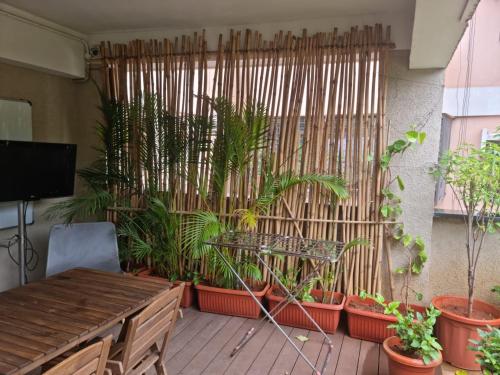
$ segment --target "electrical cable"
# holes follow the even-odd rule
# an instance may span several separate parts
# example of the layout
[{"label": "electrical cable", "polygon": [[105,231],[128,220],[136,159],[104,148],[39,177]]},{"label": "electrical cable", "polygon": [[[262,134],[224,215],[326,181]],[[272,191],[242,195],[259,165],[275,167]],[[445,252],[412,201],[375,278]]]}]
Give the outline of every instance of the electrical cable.
[{"label": "electrical cable", "polygon": [[[25,273],[24,277],[26,282],[28,281],[28,276],[27,271],[31,272],[35,270],[39,263],[39,255],[28,236],[27,227],[25,226],[24,236],[25,238],[25,246],[24,250],[25,258]],[[20,235],[16,234],[7,239],[2,240],[8,244],[0,244],[0,248],[6,248],[10,258],[13,263],[19,266],[19,261],[16,256],[12,252],[12,248],[18,244]],[[28,204],[25,204],[23,212],[23,219],[26,223],[27,210]]]}]

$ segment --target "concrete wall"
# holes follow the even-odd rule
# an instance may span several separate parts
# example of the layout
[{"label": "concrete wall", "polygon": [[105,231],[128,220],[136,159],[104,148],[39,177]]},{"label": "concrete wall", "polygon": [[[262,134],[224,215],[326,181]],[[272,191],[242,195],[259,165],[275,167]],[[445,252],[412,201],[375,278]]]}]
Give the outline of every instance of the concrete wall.
[{"label": "concrete wall", "polygon": [[[434,197],[435,183],[428,170],[438,161],[444,69],[434,69],[408,70],[409,51],[396,51],[392,53],[388,75],[387,114],[386,118],[390,127],[389,142],[401,137],[412,125],[427,133],[427,138],[424,144],[408,151],[404,155],[393,160],[392,167],[393,176],[400,175],[405,182],[406,188],[400,195],[402,200],[403,215],[402,219],[406,232],[414,236],[420,235],[425,243],[431,259],[434,251],[431,247],[432,229],[432,221],[434,210]],[[428,288],[430,273],[430,267],[425,267],[423,273],[414,280],[413,287],[418,290],[424,292],[426,300],[431,298]],[[393,269],[406,262],[404,251],[396,245],[392,250],[393,256]],[[384,279],[384,291],[388,296],[388,267],[384,265],[382,274]],[[399,280],[395,277],[398,284],[394,298],[399,298]]]},{"label": "concrete wall", "polygon": [[[467,257],[465,249],[465,227],[462,218],[458,217],[452,218],[441,218],[434,218],[432,237],[432,257],[430,265],[430,271],[431,277],[428,289],[432,294],[451,294],[467,296]],[[490,302],[498,304],[499,300],[490,290],[495,285],[500,285],[500,259],[499,255],[500,245],[500,233],[493,235],[486,236],[477,268],[476,281],[476,297]]]},{"label": "concrete wall", "polygon": [[[0,97],[26,99],[32,102],[33,136],[33,141],[61,142],[74,143],[78,144],[77,157],[77,168],[88,164],[94,157],[95,151],[91,148],[95,141],[94,125],[98,115],[97,107],[98,103],[97,91],[92,83],[79,83],[66,78],[6,64],[0,62]],[[44,273],[49,230],[52,224],[42,217],[45,209],[56,200],[43,200],[35,203],[34,214],[35,224],[28,226],[28,235],[40,255],[40,261],[37,268],[29,275],[30,279],[36,279],[42,277]],[[10,259],[5,248],[0,248],[0,291],[17,286],[18,279],[17,267]],[[17,233],[17,229],[11,230],[0,230],[0,243],[5,244],[3,240]],[[16,247],[13,253],[17,254]]]}]

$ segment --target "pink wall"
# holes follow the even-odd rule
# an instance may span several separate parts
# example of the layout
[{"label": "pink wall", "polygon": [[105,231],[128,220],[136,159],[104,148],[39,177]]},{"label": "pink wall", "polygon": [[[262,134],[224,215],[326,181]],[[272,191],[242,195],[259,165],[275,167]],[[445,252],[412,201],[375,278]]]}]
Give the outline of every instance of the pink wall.
[{"label": "pink wall", "polygon": [[[471,144],[476,147],[480,147],[481,143],[481,134],[483,129],[488,129],[490,133],[494,133],[496,129],[500,126],[500,116],[484,116],[480,117],[467,117],[466,135],[467,143]],[[453,194],[450,188],[447,185],[446,190],[445,197],[435,205],[435,208],[445,210],[460,211],[460,207],[457,201],[453,198]],[[459,143],[459,138],[461,123],[461,118],[454,118],[451,125],[450,142],[450,149],[452,150],[456,149]]]},{"label": "pink wall", "polygon": [[[476,25],[472,75],[471,86],[475,87],[488,86],[500,86],[500,0],[481,0],[478,6],[475,14],[476,20]],[[467,29],[448,66],[445,73],[445,87],[464,87],[465,83],[465,74],[467,63],[467,54],[469,38],[469,29]]]}]

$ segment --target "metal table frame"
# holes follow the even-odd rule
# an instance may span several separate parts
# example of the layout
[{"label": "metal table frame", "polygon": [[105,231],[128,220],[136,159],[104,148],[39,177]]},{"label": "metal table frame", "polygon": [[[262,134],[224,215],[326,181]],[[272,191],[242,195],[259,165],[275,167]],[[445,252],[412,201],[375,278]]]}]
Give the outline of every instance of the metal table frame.
[{"label": "metal table frame", "polygon": [[[335,263],[340,260],[345,250],[342,242],[316,240],[270,234],[238,232],[229,232],[204,243],[214,248],[218,255],[230,269],[243,287],[255,301],[265,315],[257,324],[257,328],[253,327],[247,332],[233,350],[230,356],[233,356],[250,341],[253,336],[261,329],[266,318],[285,336],[287,340],[317,375],[323,374],[329,361],[333,347],[333,342],[297,299],[297,296],[312,278],[319,274],[320,268],[328,263]],[[246,282],[231,265],[222,252],[222,248],[250,251],[255,255],[258,261],[270,274],[285,293],[287,297],[278,303],[272,310],[268,311],[254,294],[252,290]],[[296,304],[307,318],[324,337],[328,346],[328,351],[321,370],[316,367],[275,320],[276,315],[284,309],[290,303]],[[311,272],[292,290],[288,290],[263,257],[263,255],[282,255],[299,257],[305,259],[310,259],[316,262]]]}]

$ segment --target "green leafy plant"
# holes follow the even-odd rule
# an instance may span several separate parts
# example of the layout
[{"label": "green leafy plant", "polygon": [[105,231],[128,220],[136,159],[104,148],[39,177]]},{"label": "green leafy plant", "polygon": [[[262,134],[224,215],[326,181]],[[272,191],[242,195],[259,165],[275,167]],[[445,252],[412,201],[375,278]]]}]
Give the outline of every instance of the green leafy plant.
[{"label": "green leafy plant", "polygon": [[500,144],[493,142],[488,142],[480,149],[469,146],[462,147],[455,151],[448,153],[441,158],[439,165],[435,172],[439,176],[449,185],[454,196],[459,203],[461,211],[464,216],[464,222],[466,238],[466,250],[468,262],[467,278],[468,282],[468,306],[467,311],[468,317],[472,316],[473,308],[476,272],[484,241],[485,235],[494,233],[500,229],[500,221],[495,220],[500,214]]},{"label": "green leafy plant", "polygon": [[476,360],[480,365],[484,375],[491,375],[500,374],[500,328],[487,327],[489,328],[486,330],[478,330],[479,340],[469,340],[472,344],[468,349],[478,352]]},{"label": "green leafy plant", "polygon": [[180,220],[177,214],[171,212],[168,208],[170,204],[169,199],[149,198],[146,208],[132,216],[127,215],[123,215],[122,222],[118,232],[119,236],[125,237],[128,241],[128,246],[133,257],[138,263],[150,265],[159,276],[167,277],[173,279],[184,278],[184,270],[183,259],[177,233],[179,228]]},{"label": "green leafy plant", "polygon": [[389,315],[393,315],[397,320],[397,322],[388,326],[388,328],[393,328],[401,342],[400,350],[405,354],[409,356],[416,356],[422,359],[425,364],[428,364],[440,356],[441,345],[433,335],[433,330],[436,320],[440,313],[432,304],[426,310],[425,315],[419,312],[415,312],[410,308],[405,308],[403,313],[400,309],[402,303],[398,301],[386,302],[383,296],[379,294],[372,295],[362,292],[360,298],[372,298],[375,302],[384,307],[384,314]]},{"label": "green leafy plant", "polygon": [[[329,289],[335,285],[337,274],[333,272],[327,272],[322,275],[318,274],[318,273],[307,282],[303,284],[297,296],[297,299],[304,302],[320,302],[326,304],[334,304],[334,293],[328,293]],[[280,281],[288,290],[292,291],[296,289],[299,284],[300,269],[296,268],[290,268],[284,273],[277,269],[275,271]],[[370,242],[366,239],[358,238],[351,241],[344,245],[343,251],[347,251],[357,246],[369,246]],[[311,292],[318,283],[322,292],[321,301],[317,301],[317,299],[313,297]]]},{"label": "green leafy plant", "polygon": [[[266,147],[269,137],[269,122],[264,108],[259,105],[248,104],[240,111],[224,99],[216,99],[213,103],[219,130],[215,135],[214,146],[210,158],[214,176],[209,189],[200,189],[205,209],[192,213],[188,218],[182,232],[183,247],[196,259],[208,257],[210,266],[205,275],[209,282],[220,285],[235,286],[235,282],[228,266],[222,261],[218,261],[214,249],[205,242],[223,233],[236,230],[255,230],[259,215],[267,213],[269,209],[283,197],[286,192],[298,185],[318,185],[339,200],[348,196],[345,181],[337,176],[313,174],[298,175],[291,172],[273,173],[270,162],[261,151]],[[236,186],[244,186],[242,177],[250,162],[256,158],[262,160],[263,183],[252,187],[252,193],[241,191],[239,197],[245,197],[246,208],[237,208],[236,197],[228,197],[226,191],[229,179],[236,182]],[[236,266],[244,266],[243,273],[250,277],[258,276],[256,265],[251,263],[253,259],[241,251],[223,249],[228,261]]]},{"label": "green leafy plant", "polygon": [[[390,271],[403,277],[401,295],[405,304],[408,308],[410,291],[414,294],[417,300],[422,300],[423,295],[411,287],[412,275],[419,275],[422,271],[428,257],[425,247],[425,243],[420,236],[414,236],[406,232],[403,225],[398,222],[403,212],[401,205],[401,198],[396,194],[391,186],[396,185],[399,191],[404,191],[405,184],[401,176],[392,177],[391,172],[391,163],[394,157],[402,154],[416,145],[422,144],[426,138],[426,133],[411,129],[405,133],[404,137],[396,140],[388,146],[381,158],[380,163],[381,169],[386,172],[388,182],[385,188],[382,189],[383,201],[380,208],[380,212],[383,218],[395,223],[385,225],[385,233],[388,241],[395,240],[399,242],[404,250],[407,261],[405,265],[399,267]],[[391,255],[390,243],[388,243],[387,248],[389,259]],[[394,298],[392,275],[391,278],[391,290],[392,298]]]}]

